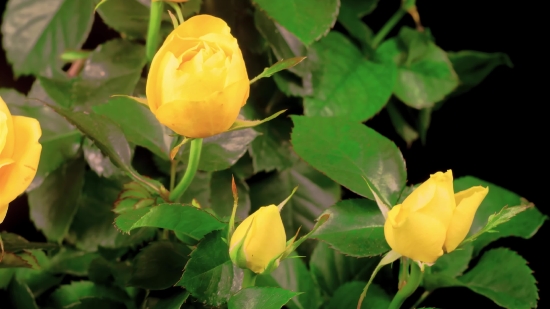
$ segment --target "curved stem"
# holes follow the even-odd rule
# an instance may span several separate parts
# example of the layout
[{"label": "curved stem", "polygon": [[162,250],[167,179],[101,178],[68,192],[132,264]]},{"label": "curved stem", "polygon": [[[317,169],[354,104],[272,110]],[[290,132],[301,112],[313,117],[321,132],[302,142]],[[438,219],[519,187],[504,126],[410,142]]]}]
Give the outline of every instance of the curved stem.
[{"label": "curved stem", "polygon": [[372,41],[372,47],[375,48],[379,45],[394,27],[401,19],[406,13],[405,9],[399,8],[394,14],[379,31],[375,36]]},{"label": "curved stem", "polygon": [[170,193],[169,199],[172,201],[176,201],[180,198],[191,183],[197,171],[201,153],[202,147],[203,138],[195,138],[190,143],[190,153],[187,168],[184,175],[180,181],[174,189]]},{"label": "curved stem", "polygon": [[163,7],[164,3],[161,1],[152,1],[150,9],[150,16],[147,36],[146,43],[146,55],[148,61],[150,64],[158,48],[160,41],[160,28],[162,19]]},{"label": "curved stem", "polygon": [[420,283],[422,277],[422,273],[417,263],[413,262],[414,263],[410,263],[411,270],[407,284],[403,288],[397,292],[389,306],[388,309],[399,309],[405,301],[418,287]]},{"label": "curved stem", "polygon": [[254,287],[257,275],[257,274],[252,271],[248,269],[244,269],[244,275],[241,287],[241,289],[244,289],[250,287]]}]

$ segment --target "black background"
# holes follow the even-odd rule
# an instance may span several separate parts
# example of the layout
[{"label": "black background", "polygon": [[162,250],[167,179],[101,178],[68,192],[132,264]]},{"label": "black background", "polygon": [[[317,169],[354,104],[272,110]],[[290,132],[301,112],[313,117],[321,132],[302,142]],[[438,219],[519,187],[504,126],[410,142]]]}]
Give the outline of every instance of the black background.
[{"label": "black background", "polygon": [[[499,67],[481,84],[469,92],[446,102],[442,108],[434,113],[427,138],[427,145],[423,146],[417,141],[409,149],[394,132],[386,112],[382,112],[367,124],[397,143],[404,155],[407,164],[409,183],[418,183],[427,179],[430,173],[452,169],[455,177],[472,175],[513,191],[533,202],[544,213],[550,216],[550,211],[545,202],[546,178],[549,171],[543,148],[548,139],[543,133],[543,128],[548,126],[547,115],[543,106],[548,103],[545,91],[548,80],[547,49],[543,48],[543,43],[548,36],[542,23],[544,10],[528,2],[481,1],[477,0],[451,1],[428,1],[418,0],[418,7],[423,25],[430,29],[438,45],[447,51],[472,50],[487,52],[503,52],[509,55],[515,68]],[[538,308],[550,307],[550,302],[543,295],[550,287],[550,273],[543,268],[546,257],[543,253],[550,233],[550,224],[546,223],[531,240],[512,238],[496,241],[490,248],[509,247],[528,260],[538,282],[539,292],[542,296]],[[449,288],[436,291],[422,304],[427,307],[453,308],[475,307],[480,308],[499,308],[490,301],[464,288]],[[5,222],[0,229],[13,231],[33,240],[44,240],[28,219],[28,208],[21,197],[10,208],[10,220]],[[378,8],[363,19],[373,30],[377,31],[399,6],[399,0],[380,1]],[[22,91],[27,91],[33,79],[23,76],[15,81],[2,51],[0,55],[0,87],[16,88]],[[102,41],[105,31],[96,18],[92,36],[87,45],[94,45],[94,41]],[[412,20],[407,15],[401,23],[413,26]],[[4,9],[5,1],[0,0],[0,12]],[[397,29],[389,35],[396,34]]]}]

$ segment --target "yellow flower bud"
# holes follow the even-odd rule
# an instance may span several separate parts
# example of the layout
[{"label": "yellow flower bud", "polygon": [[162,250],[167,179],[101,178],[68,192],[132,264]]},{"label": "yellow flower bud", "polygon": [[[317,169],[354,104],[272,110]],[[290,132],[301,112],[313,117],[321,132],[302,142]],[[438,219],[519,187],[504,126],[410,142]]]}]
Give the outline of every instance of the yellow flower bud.
[{"label": "yellow flower bud", "polygon": [[476,211],[488,192],[488,188],[476,186],[455,194],[453,188],[453,178],[452,171],[450,170],[445,173],[439,172],[430,176],[428,180],[422,184],[405,199],[402,204],[394,206],[389,212],[384,228],[385,238],[392,249],[402,255],[421,262],[432,263],[445,252],[449,253],[457,248],[467,235],[473,221]]},{"label": "yellow flower bud", "polygon": [[278,207],[273,205],[260,208],[244,220],[237,228],[231,238],[229,252],[232,260],[234,264],[243,269],[247,268],[256,273],[260,274],[267,270],[268,266],[272,263],[274,267],[278,267],[278,258],[286,250],[286,235]]},{"label": "yellow flower bud", "polygon": [[193,138],[205,138],[228,130],[237,118],[241,107],[245,104],[249,94],[250,85],[244,61],[236,39],[230,33],[230,28],[223,20],[209,15],[197,15],[185,21],[170,34],[154,57],[147,79],[146,92],[149,107],[159,121],[180,135]]},{"label": "yellow flower bud", "polygon": [[0,223],[2,223],[7,213],[9,203],[13,201],[16,197],[24,192],[30,184],[35,176],[39,161],[42,147],[38,141],[41,135],[41,130],[39,122],[35,119],[21,116],[12,116],[6,104],[0,96]]}]

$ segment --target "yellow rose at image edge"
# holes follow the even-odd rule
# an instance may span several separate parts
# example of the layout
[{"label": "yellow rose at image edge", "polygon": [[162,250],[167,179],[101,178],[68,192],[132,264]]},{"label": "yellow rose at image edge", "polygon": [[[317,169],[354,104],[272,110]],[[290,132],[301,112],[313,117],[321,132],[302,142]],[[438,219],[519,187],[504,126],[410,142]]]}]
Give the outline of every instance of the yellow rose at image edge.
[{"label": "yellow rose at image edge", "polygon": [[21,116],[12,116],[6,104],[0,96],[0,205],[0,223],[2,223],[7,213],[9,203],[25,191],[35,177],[40,157],[42,147],[38,141],[42,133],[39,122],[35,119]]},{"label": "yellow rose at image edge", "polygon": [[262,273],[270,262],[286,250],[286,235],[279,211],[276,205],[271,205],[262,207],[245,219],[237,228],[231,238],[230,245],[230,251],[246,236],[242,245],[242,249],[246,258],[246,267],[256,273]]},{"label": "yellow rose at image edge", "polygon": [[169,35],[153,58],[147,81],[146,91],[149,107],[159,121],[180,135],[195,138],[203,138],[225,132],[237,119],[240,109],[248,99],[250,88],[246,67],[237,40],[230,34],[230,29],[222,19],[208,15],[197,15],[187,20],[179,26]]},{"label": "yellow rose at image edge", "polygon": [[384,232],[386,240],[392,249],[402,255],[421,262],[433,263],[445,252],[452,252],[462,241],[468,233],[477,209],[487,194],[489,189],[478,186],[454,194],[452,171],[450,170],[445,173],[439,172],[434,174],[417,188],[399,205],[394,206],[389,212],[384,227]]}]

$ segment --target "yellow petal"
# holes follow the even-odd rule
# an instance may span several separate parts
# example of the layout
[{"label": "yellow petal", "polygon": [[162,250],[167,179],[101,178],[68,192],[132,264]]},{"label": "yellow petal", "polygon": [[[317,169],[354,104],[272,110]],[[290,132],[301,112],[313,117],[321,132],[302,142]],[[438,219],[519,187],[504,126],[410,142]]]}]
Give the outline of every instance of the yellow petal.
[{"label": "yellow petal", "polygon": [[476,212],[479,206],[488,193],[488,189],[480,186],[475,186],[455,194],[455,198],[457,205],[450,224],[448,228],[445,243],[445,248],[447,252],[452,252],[464,239],[468,233],[473,221]]},{"label": "yellow petal", "polygon": [[8,208],[8,204],[4,205],[0,205],[0,225],[3,222],[6,216]]},{"label": "yellow petal", "polygon": [[449,170],[445,173],[439,172],[432,175],[430,178],[435,185],[435,189],[433,197],[426,205],[418,210],[421,212],[438,220],[447,228],[451,221],[455,207],[456,209],[454,194],[452,170]]},{"label": "yellow petal", "polygon": [[197,138],[204,138],[224,132],[233,124],[237,117],[241,107],[248,97],[249,89],[249,80],[242,80],[213,95],[203,101],[196,102],[190,101],[174,101],[166,103],[160,106],[156,112],[156,116],[159,121],[177,133],[186,137]]},{"label": "yellow petal", "polygon": [[19,195],[25,191],[32,181],[36,173],[42,148],[38,141],[41,135],[41,130],[39,122],[35,119],[21,116],[12,116],[15,141],[14,150],[12,155],[13,163],[6,166],[2,167],[0,174],[0,205],[5,205],[14,200]]},{"label": "yellow petal", "polygon": [[209,15],[197,15],[188,19],[174,30],[171,35],[176,35],[183,38],[199,38],[204,35],[211,33],[215,33],[219,34],[230,35],[230,29],[225,21],[219,18]]},{"label": "yellow petal", "polygon": [[11,158],[13,153],[14,141],[13,126],[13,122],[11,114],[6,104],[0,96],[0,111],[5,117],[4,123],[5,123],[7,133],[6,134],[3,147],[0,148],[0,159],[5,158]]},{"label": "yellow petal", "polygon": [[[414,212],[409,214],[406,220],[397,227],[393,226],[390,219],[386,221],[384,227],[384,232],[386,240],[391,248],[398,253],[414,260],[429,263],[435,262],[439,256],[443,254],[443,246],[445,239],[446,227],[438,220],[419,212]],[[389,212],[388,217],[394,211],[395,207]]]},{"label": "yellow petal", "polygon": [[237,245],[245,236],[247,231],[255,216],[257,215],[258,211],[257,211],[250,215],[238,225],[233,234],[230,241],[229,251],[232,251],[235,245]]},{"label": "yellow petal", "polygon": [[271,260],[275,258],[285,251],[286,247],[286,235],[280,214],[276,205],[269,205],[271,206],[262,207],[257,211],[253,224],[243,246],[244,251],[247,258],[247,267],[256,273],[262,273],[265,269]]},{"label": "yellow petal", "polygon": [[7,116],[4,112],[0,111],[0,154],[2,151],[6,143],[8,132]]}]

